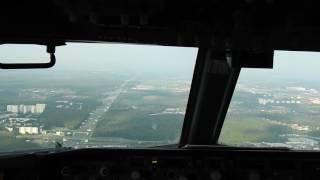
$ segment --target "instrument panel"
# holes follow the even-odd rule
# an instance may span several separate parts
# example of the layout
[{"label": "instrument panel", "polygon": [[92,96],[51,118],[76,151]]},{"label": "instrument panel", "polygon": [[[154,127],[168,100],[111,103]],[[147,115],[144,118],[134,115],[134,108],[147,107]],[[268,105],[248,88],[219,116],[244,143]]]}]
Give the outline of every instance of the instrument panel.
[{"label": "instrument panel", "polygon": [[156,180],[160,179],[177,180],[219,180],[236,179],[259,180],[290,180],[309,179],[307,180],[319,179],[320,175],[320,154],[316,152],[301,152],[265,150],[188,150],[181,149],[175,150],[147,149],[135,149],[131,150],[117,149],[85,149],[54,153],[32,154],[19,157],[10,157],[0,159],[0,164],[1,168],[0,179],[39,179],[90,180],[100,180],[104,179],[117,180]]}]

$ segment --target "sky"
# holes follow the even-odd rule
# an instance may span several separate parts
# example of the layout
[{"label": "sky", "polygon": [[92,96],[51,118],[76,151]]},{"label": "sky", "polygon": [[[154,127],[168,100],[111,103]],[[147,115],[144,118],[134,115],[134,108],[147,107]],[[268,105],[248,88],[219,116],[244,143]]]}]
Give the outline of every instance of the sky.
[{"label": "sky", "polygon": [[[61,46],[56,48],[56,56],[57,62],[53,70],[62,70],[67,72],[74,71],[78,71],[82,72],[89,71],[103,71],[117,73],[138,73],[147,75],[151,74],[179,76],[192,76],[198,49],[197,48],[175,47],[147,45],[143,45],[108,43],[67,43],[67,46]],[[278,51],[274,52],[274,65],[273,69],[262,69],[242,68],[239,80],[245,80],[249,79],[260,80],[301,80],[320,81],[320,52],[314,52]],[[0,62],[20,62],[24,61],[31,62],[46,62],[50,59],[46,51],[46,47],[37,45],[0,45]],[[42,70],[27,70],[36,72]]]},{"label": "sky", "polygon": [[[66,69],[86,71],[101,70],[116,72],[137,72],[146,74],[147,73],[168,74],[172,73],[179,74],[190,74],[192,75],[197,54],[197,48],[176,47],[145,45],[122,44],[112,43],[67,43],[66,46],[57,47],[55,53],[57,61],[55,67],[52,69]],[[0,45],[0,56],[1,62],[48,62],[49,58],[45,46],[33,45]]]},{"label": "sky", "polygon": [[309,81],[320,81],[320,52],[314,52],[282,51],[274,51],[274,64],[273,69],[262,69],[242,68],[239,79],[240,80],[252,79],[264,81],[269,80],[286,80],[295,81],[293,80],[302,81],[306,80]]}]

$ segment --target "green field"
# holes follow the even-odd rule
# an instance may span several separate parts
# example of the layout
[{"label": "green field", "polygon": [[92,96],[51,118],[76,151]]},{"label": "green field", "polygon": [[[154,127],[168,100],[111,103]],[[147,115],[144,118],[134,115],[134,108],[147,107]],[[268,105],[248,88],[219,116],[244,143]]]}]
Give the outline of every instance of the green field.
[{"label": "green field", "polygon": [[284,140],[278,135],[283,134],[287,134],[292,133],[292,130],[288,127],[271,124],[271,123],[258,117],[254,117],[237,115],[238,116],[228,115],[225,121],[220,135],[219,142],[223,144],[241,144],[247,142],[281,142]]},{"label": "green field", "polygon": [[[245,92],[238,92],[236,91],[234,95],[221,132],[219,142],[223,144],[234,144],[232,145],[247,143],[247,142],[258,143],[264,142],[283,143],[287,142],[289,140],[280,135],[285,135],[292,134],[313,137],[320,137],[320,126],[320,105],[314,104],[270,104],[262,105],[258,103],[258,98],[264,96]],[[299,130],[289,127],[294,124],[301,126],[308,126],[310,130]],[[282,124],[276,124],[271,122],[284,123]]]},{"label": "green field", "polygon": [[170,114],[150,115],[150,114],[162,112],[167,108],[185,107],[187,99],[187,95],[182,93],[174,93],[166,91],[135,91],[133,90],[126,93],[121,94],[113,104],[109,111],[104,115],[102,120],[98,124],[95,134],[98,137],[120,137],[134,140],[149,141],[176,141],[179,139],[183,122],[184,115],[178,114]]},{"label": "green field", "polygon": [[9,134],[9,133],[2,130],[0,132],[0,152],[8,152],[24,150],[33,149],[37,149],[42,148],[38,145],[33,143],[28,142],[27,143],[25,139],[21,139],[14,137],[15,136]]}]

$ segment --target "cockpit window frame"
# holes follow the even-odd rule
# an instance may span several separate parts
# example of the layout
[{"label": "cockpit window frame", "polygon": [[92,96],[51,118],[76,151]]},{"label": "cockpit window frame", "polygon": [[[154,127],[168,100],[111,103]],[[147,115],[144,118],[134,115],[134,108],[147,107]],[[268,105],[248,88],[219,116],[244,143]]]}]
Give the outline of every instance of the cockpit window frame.
[{"label": "cockpit window frame", "polygon": [[188,102],[186,114],[183,125],[179,147],[183,147],[189,144],[198,145],[217,145],[219,137],[227,111],[239,76],[241,68],[239,67],[233,67],[229,66],[227,72],[221,73],[220,67],[215,63],[217,62],[222,64],[227,62],[218,60],[212,55],[216,53],[212,48],[206,47],[199,47],[190,93]]}]

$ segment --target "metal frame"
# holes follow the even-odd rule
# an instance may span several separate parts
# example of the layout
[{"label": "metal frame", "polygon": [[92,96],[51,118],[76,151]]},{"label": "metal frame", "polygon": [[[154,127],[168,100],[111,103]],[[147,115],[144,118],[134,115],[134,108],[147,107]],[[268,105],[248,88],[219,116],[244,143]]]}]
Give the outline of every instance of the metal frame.
[{"label": "metal frame", "polygon": [[55,52],[56,48],[56,46],[61,46],[66,45],[65,41],[59,40],[43,40],[37,39],[39,40],[33,40],[23,39],[21,40],[5,40],[7,41],[2,40],[0,41],[0,45],[7,44],[26,44],[30,45],[33,44],[46,46],[46,54],[47,52],[50,56],[50,61],[47,63],[0,63],[0,69],[33,69],[50,68],[54,66],[56,62]]},{"label": "metal frame", "polygon": [[240,71],[241,67],[232,67],[228,65],[227,61],[219,60],[214,57],[215,52],[210,47],[200,47],[199,49],[191,87],[187,109],[182,131],[179,146],[180,147],[190,144],[196,145],[213,144],[217,144],[221,130],[234,90]]},{"label": "metal frame", "polygon": [[199,94],[201,82],[201,78],[205,65],[205,59],[206,53],[208,49],[207,47],[199,47],[195,66],[191,85],[188,102],[187,107],[181,134],[179,145],[181,147],[187,144],[188,144],[188,140],[190,133],[190,129],[192,129],[193,117],[193,116],[195,112],[195,106],[196,106]]},{"label": "metal frame", "polygon": [[56,59],[54,53],[50,53],[50,62],[46,63],[13,63],[15,64],[9,63],[11,64],[4,63],[0,63],[0,69],[33,69],[46,68],[50,68],[54,66],[56,62]]},{"label": "metal frame", "polygon": [[224,121],[234,92],[238,79],[238,78],[240,74],[241,68],[234,68],[236,69],[232,69],[227,84],[225,96],[223,98],[223,102],[222,102],[220,111],[218,116],[216,120],[216,124],[212,132],[211,143],[214,144],[218,144],[219,136],[220,136]]}]

